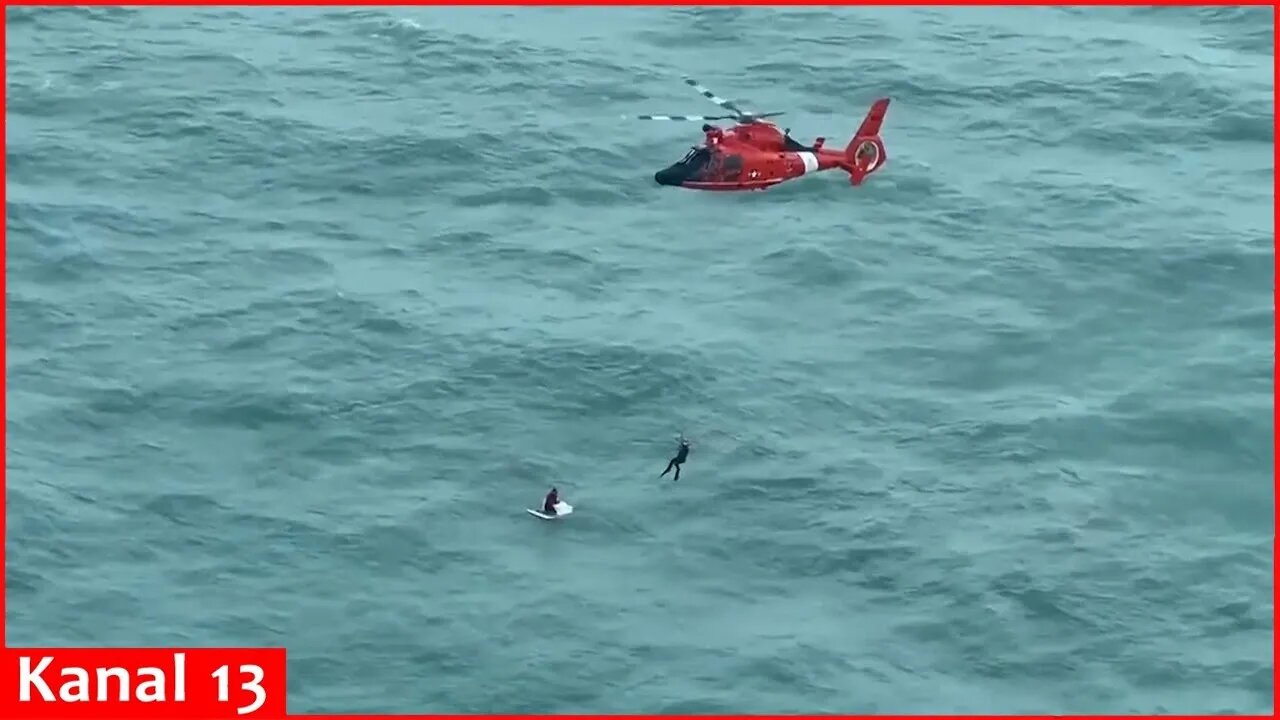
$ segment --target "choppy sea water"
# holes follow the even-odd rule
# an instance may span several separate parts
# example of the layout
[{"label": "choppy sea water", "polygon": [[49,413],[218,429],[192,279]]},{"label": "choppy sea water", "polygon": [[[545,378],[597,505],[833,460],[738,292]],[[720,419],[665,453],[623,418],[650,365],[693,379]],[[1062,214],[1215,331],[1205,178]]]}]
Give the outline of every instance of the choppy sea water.
[{"label": "choppy sea water", "polygon": [[[7,640],[14,645],[269,645],[289,648],[291,712],[1202,712],[1267,713],[1272,707],[1273,18],[1271,9],[677,9],[9,9],[7,13]],[[893,97],[884,133],[890,164],[859,189],[832,172],[757,194],[705,194],[654,186],[651,176],[698,141],[697,126],[622,121],[620,115],[717,111],[679,80],[685,73],[778,119],[798,137],[844,143],[876,96]],[[558,524],[525,515],[553,483],[578,511]],[[696,443],[678,483],[659,476],[682,430]]]}]

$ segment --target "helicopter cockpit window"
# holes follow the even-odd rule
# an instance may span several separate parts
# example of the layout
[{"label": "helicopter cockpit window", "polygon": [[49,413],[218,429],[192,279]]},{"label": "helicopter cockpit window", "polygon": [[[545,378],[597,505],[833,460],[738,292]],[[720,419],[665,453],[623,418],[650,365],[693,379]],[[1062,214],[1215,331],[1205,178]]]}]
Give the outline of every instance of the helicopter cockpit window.
[{"label": "helicopter cockpit window", "polygon": [[678,164],[688,166],[695,168],[702,166],[709,160],[710,152],[705,148],[697,148],[695,147],[688,152]]}]

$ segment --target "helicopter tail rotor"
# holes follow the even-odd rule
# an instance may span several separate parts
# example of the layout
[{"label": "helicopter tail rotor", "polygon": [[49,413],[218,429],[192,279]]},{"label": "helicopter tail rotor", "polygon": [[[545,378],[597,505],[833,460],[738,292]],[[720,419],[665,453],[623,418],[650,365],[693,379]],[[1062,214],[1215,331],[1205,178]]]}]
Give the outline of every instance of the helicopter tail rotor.
[{"label": "helicopter tail rotor", "polygon": [[854,136],[845,148],[844,159],[841,165],[850,175],[850,183],[855,186],[860,185],[868,175],[882,167],[887,160],[887,152],[880,133],[890,102],[890,98],[881,98],[874,102]]}]

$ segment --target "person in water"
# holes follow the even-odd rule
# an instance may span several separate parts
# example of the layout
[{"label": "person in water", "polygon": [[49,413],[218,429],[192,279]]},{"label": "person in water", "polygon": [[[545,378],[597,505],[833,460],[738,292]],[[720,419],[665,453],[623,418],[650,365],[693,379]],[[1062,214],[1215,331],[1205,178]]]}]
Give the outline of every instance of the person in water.
[{"label": "person in water", "polygon": [[555,507],[559,502],[558,490],[554,487],[553,487],[544,499],[543,514],[554,515],[558,514]]},{"label": "person in water", "polygon": [[687,459],[690,447],[688,440],[681,435],[679,447],[676,455],[670,460],[668,465],[665,470],[661,473],[660,477],[664,476],[674,468],[675,474],[672,481],[678,481],[680,473],[680,467]]}]

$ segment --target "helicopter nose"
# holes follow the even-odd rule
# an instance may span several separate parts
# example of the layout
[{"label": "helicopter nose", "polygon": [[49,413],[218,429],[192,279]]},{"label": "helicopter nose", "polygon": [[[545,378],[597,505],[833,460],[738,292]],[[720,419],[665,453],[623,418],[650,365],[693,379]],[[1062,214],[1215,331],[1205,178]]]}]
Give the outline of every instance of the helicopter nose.
[{"label": "helicopter nose", "polygon": [[679,186],[682,180],[681,175],[676,169],[670,167],[659,171],[654,176],[655,182],[660,185],[667,186]]}]

